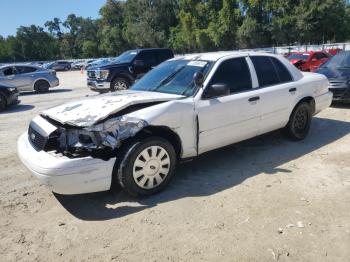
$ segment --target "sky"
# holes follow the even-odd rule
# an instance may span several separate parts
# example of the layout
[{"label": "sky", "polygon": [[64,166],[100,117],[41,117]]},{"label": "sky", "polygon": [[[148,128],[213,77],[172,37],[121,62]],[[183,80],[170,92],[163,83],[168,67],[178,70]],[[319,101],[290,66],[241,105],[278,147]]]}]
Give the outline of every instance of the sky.
[{"label": "sky", "polygon": [[45,22],[54,18],[57,17],[64,21],[69,14],[73,13],[78,16],[95,18],[99,17],[99,10],[106,1],[107,0],[1,0],[0,17],[0,35],[6,37],[9,35],[15,35],[18,27],[22,25],[27,26],[34,24],[44,27]]}]

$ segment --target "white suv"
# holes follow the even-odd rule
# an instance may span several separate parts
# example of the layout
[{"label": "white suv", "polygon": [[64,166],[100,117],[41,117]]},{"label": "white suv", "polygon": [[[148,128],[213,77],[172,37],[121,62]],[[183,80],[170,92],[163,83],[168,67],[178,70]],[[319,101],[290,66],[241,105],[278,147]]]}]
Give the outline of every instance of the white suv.
[{"label": "white suv", "polygon": [[45,111],[31,121],[28,132],[24,133],[18,140],[18,150],[20,158],[36,177],[46,184],[55,192],[63,194],[75,194],[109,190],[113,184],[119,184],[131,194],[136,195],[153,194],[166,186],[175,172],[176,163],[181,160],[195,157],[205,152],[247,139],[274,130],[283,128],[292,139],[299,140],[305,138],[309,130],[312,116],[329,106],[332,100],[332,93],[328,91],[328,81],[324,76],[312,73],[301,73],[283,57],[270,54],[251,52],[217,52],[182,56],[162,63],[134,84],[130,90],[102,95],[62,105]]}]

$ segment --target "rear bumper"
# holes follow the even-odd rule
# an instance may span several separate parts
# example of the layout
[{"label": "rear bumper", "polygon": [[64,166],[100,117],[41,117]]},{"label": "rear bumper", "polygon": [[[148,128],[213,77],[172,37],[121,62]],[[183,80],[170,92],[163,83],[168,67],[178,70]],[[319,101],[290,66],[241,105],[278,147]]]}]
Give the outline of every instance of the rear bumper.
[{"label": "rear bumper", "polygon": [[333,96],[332,92],[328,91],[328,92],[319,96],[315,97],[315,114],[319,113],[320,111],[325,109],[329,107],[331,105]]},{"label": "rear bumper", "polygon": [[110,89],[110,82],[105,81],[101,81],[91,80],[88,79],[87,81],[87,85],[92,91],[103,92],[108,92]]},{"label": "rear bumper", "polygon": [[48,152],[35,150],[28,139],[27,131],[19,137],[17,145],[19,158],[23,163],[40,182],[46,185],[54,192],[61,194],[79,194],[96,192],[109,190],[111,185],[111,181],[115,158],[105,161],[91,157],[75,158],[74,159]]}]

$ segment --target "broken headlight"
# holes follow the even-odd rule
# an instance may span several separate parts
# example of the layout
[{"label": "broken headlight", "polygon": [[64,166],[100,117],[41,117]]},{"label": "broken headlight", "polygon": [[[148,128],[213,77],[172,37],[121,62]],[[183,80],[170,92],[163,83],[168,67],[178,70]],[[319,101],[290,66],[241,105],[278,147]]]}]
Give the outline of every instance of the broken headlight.
[{"label": "broken headlight", "polygon": [[110,119],[100,124],[87,128],[86,130],[93,133],[100,140],[102,145],[110,147],[114,149],[119,146],[121,141],[133,136],[147,125],[146,121],[140,119],[122,116],[116,118]]}]

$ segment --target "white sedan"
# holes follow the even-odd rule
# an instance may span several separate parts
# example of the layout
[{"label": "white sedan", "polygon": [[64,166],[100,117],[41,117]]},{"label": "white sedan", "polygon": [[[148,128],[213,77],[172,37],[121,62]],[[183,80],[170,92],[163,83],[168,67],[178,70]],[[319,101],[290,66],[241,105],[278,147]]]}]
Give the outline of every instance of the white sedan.
[{"label": "white sedan", "polygon": [[328,91],[328,81],[323,75],[311,73],[301,73],[283,57],[270,54],[251,52],[217,52],[182,56],[162,63],[134,84],[130,90],[107,94],[65,104],[45,111],[31,121],[29,128],[18,140],[18,152],[22,161],[35,176],[50,187],[52,191],[62,194],[76,194],[109,190],[113,184],[119,184],[132,195],[144,195],[156,193],[167,185],[174,174],[177,163],[182,160],[195,157],[205,152],[260,135],[278,129],[283,129],[292,140],[302,140],[307,136],[313,116],[330,105],[332,100],[332,93]]}]

